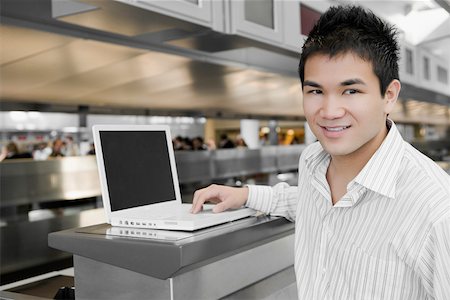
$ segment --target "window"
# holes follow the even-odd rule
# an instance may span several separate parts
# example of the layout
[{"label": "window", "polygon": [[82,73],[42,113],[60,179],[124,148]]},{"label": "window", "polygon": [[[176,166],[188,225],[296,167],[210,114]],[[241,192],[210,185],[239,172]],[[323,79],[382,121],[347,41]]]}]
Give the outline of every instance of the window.
[{"label": "window", "polygon": [[251,0],[245,0],[245,20],[267,27],[273,29],[275,28],[274,21],[274,4],[273,0],[261,0],[257,1]]},{"label": "window", "polygon": [[413,53],[411,49],[406,49],[405,53],[406,55],[406,72],[409,74],[414,74],[413,63]]},{"label": "window", "polygon": [[428,57],[423,57],[423,70],[424,78],[428,80],[430,80],[430,62]]},{"label": "window", "polygon": [[300,17],[301,23],[301,34],[308,36],[313,27],[320,17],[321,13],[306,6],[302,4],[300,6],[300,11],[301,19]]},{"label": "window", "polygon": [[448,83],[448,73],[447,69],[444,68],[440,66],[437,66],[437,77],[439,82],[446,84]]}]

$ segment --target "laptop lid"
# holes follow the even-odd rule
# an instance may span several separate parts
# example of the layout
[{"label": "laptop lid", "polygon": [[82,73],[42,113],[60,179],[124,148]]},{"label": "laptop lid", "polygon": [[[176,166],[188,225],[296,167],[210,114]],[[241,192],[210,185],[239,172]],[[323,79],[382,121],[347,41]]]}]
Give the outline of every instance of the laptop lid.
[{"label": "laptop lid", "polygon": [[169,127],[164,125],[93,125],[93,133],[104,207],[109,224],[113,215],[133,210],[137,208],[141,209],[151,206],[155,208],[169,204],[181,204],[181,198],[173,148]]}]

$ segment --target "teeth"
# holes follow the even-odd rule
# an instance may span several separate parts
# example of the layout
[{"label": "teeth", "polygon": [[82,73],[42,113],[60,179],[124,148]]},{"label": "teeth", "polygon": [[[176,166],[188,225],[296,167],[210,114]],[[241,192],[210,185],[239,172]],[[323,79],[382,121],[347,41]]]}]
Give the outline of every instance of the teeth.
[{"label": "teeth", "polygon": [[350,126],[344,126],[342,127],[325,127],[327,131],[336,132],[341,131],[348,128]]}]

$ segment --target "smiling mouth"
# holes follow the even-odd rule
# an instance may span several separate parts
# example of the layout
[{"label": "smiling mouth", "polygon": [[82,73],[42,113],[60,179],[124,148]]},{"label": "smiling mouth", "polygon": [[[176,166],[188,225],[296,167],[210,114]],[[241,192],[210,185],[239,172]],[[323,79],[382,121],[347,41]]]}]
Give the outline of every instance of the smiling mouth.
[{"label": "smiling mouth", "polygon": [[336,126],[334,127],[320,126],[327,131],[332,132],[338,132],[342,131],[351,127],[352,126]]}]

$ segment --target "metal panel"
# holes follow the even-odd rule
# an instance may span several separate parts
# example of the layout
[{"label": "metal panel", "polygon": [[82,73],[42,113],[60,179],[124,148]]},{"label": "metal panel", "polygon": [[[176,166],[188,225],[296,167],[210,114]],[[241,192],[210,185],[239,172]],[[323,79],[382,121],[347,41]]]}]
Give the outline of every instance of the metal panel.
[{"label": "metal panel", "polygon": [[76,299],[97,300],[130,299],[172,299],[171,294],[171,289],[170,280],[163,280],[151,277],[135,272],[98,261],[76,255],[74,255],[74,262]]},{"label": "metal panel", "polygon": [[96,162],[94,157],[67,157],[69,158],[53,159],[45,161],[19,160],[21,161],[5,161],[0,164],[0,186],[1,184],[0,196],[2,200],[0,205],[1,207],[36,203],[48,201],[61,200],[68,200],[79,199],[97,196],[101,194]]},{"label": "metal panel", "polygon": [[278,147],[277,150],[277,169],[280,171],[289,171],[293,170],[298,169],[298,164],[301,152],[303,151],[306,146],[304,145],[294,145],[292,146]]},{"label": "metal panel", "polygon": [[[1,200],[0,207],[25,205],[51,201],[80,199],[100,196],[101,192],[95,156],[81,156],[52,159],[45,161],[21,160],[9,160],[0,163],[0,194]],[[245,176],[263,173],[297,170],[300,153],[304,148],[303,144],[295,146],[270,146],[259,149],[222,149],[214,151],[196,151],[176,152],[177,169],[180,183],[191,183],[201,181],[207,181],[212,182],[217,179],[231,178],[237,176]]]},{"label": "metal panel", "polygon": [[265,146],[260,149],[260,160],[261,160],[260,164],[261,168],[260,171],[264,173],[275,172],[278,170],[277,167],[277,146]]},{"label": "metal panel", "polygon": [[180,275],[173,278],[174,299],[216,299],[228,295],[293,265],[294,263],[294,234],[284,237],[241,252],[226,258],[201,267]]},{"label": "metal panel", "polygon": [[210,151],[206,151],[186,152],[180,151],[175,153],[175,158],[178,172],[179,182],[184,183],[194,182],[199,181],[206,180],[210,180],[212,172],[211,153]]},{"label": "metal panel", "polygon": [[260,158],[260,154],[259,150],[241,149],[223,149],[217,150],[212,155],[214,167],[214,171],[213,178],[226,178],[236,176],[247,175],[252,174],[259,173],[261,169]]}]

